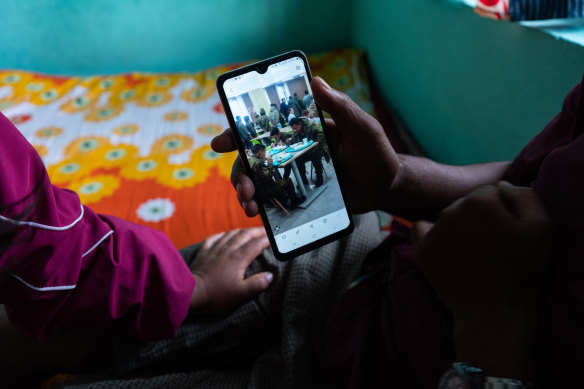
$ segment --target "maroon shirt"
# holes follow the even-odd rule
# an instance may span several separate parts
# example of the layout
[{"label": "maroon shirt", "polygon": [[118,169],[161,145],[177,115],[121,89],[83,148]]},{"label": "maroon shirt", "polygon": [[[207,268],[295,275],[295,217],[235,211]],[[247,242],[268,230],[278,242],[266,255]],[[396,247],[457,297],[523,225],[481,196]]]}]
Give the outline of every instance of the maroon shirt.
[{"label": "maroon shirt", "polygon": [[[402,226],[397,226],[388,240],[371,253],[366,266],[376,268],[376,273],[345,294],[332,310],[327,327],[317,347],[317,358],[322,372],[335,387],[352,388],[436,388],[439,378],[449,363],[454,361],[454,348],[449,314],[439,303],[413,261],[413,251],[409,238],[409,231]],[[541,378],[551,387],[584,387],[584,260],[584,135],[584,90],[579,83],[566,97],[562,111],[519,154],[505,173],[504,179],[516,185],[533,187],[554,222],[555,232],[554,248],[548,283],[543,293],[540,322]]]}]

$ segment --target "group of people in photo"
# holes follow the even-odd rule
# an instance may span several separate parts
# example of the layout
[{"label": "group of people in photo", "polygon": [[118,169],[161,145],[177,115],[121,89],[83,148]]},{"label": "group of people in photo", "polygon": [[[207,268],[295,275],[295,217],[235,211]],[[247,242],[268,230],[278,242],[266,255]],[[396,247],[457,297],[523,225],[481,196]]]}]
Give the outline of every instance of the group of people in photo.
[{"label": "group of people in photo", "polygon": [[[253,120],[248,116],[236,116],[236,126],[247,153],[249,164],[257,184],[258,194],[264,204],[269,205],[273,199],[294,208],[303,203],[307,198],[302,195],[297,195],[290,175],[292,168],[290,163],[283,166],[284,172],[282,176],[274,164],[274,157],[269,153],[272,147],[292,145],[313,141],[318,144],[294,159],[303,185],[309,185],[306,170],[306,164],[311,161],[316,179],[314,183],[316,188],[322,186],[324,182],[323,175],[324,170],[323,161],[330,162],[330,155],[313,97],[306,90],[302,100],[296,93],[287,100],[283,97],[279,107],[275,103],[271,103],[268,114],[263,107]],[[269,134],[256,140],[262,134]]]}]

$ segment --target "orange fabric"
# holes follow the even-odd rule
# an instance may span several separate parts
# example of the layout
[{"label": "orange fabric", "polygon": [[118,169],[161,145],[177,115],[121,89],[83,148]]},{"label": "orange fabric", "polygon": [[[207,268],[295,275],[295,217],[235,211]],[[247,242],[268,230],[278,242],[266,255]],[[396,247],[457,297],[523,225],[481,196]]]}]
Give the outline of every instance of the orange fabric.
[{"label": "orange fabric", "polygon": [[[139,73],[105,76],[79,77],[57,77],[21,71],[0,70],[0,109],[20,130],[42,157],[53,184],[75,190],[83,202],[96,211],[146,225],[166,233],[178,249],[213,234],[230,229],[261,225],[261,218],[248,219],[238,203],[229,179],[235,153],[220,155],[213,152],[209,146],[212,138],[228,126],[215,86],[218,75],[240,65],[226,65],[191,74],[147,74]],[[314,75],[321,75],[334,87],[347,93],[367,111],[374,113],[362,53],[357,50],[336,50],[325,54],[308,56]]]}]

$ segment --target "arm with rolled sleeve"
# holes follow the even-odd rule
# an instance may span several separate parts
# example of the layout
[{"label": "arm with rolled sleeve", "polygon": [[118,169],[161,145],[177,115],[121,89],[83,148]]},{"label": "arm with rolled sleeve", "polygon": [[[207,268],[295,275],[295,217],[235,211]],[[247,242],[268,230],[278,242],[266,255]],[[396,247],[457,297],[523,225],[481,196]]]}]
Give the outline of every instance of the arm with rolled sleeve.
[{"label": "arm with rolled sleeve", "polygon": [[14,325],[36,339],[43,340],[57,333],[69,331],[95,333],[111,331],[144,340],[152,340],[172,336],[186,317],[196,280],[177,251],[165,235],[157,231],[110,216],[100,215],[83,205],[74,192],[51,185],[42,161],[34,149],[11,123],[0,114],[0,221],[6,226],[12,226],[11,240],[7,250],[0,254],[0,303],[5,304],[9,318]]}]

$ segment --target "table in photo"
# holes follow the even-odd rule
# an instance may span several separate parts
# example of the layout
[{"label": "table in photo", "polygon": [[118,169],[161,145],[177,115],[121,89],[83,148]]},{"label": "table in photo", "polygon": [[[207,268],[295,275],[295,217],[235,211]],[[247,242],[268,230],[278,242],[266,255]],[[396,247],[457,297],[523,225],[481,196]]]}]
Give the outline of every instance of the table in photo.
[{"label": "table in photo", "polygon": [[[268,131],[254,138],[251,139],[253,140],[260,140],[271,136],[270,133],[270,131]],[[282,132],[293,132],[293,129],[290,127],[289,126],[279,129],[281,133]]]},{"label": "table in photo", "polygon": [[[315,147],[318,146],[319,142],[313,142],[312,144],[303,149],[299,151],[295,152],[289,151],[294,154],[291,158],[281,164],[274,167],[279,168],[283,168],[290,164],[291,164],[293,174],[299,187],[302,194],[306,197],[306,201],[299,205],[300,208],[305,208],[319,195],[326,189],[326,186],[322,186],[313,190],[308,193],[303,183],[302,178],[295,160]],[[275,159],[278,154],[274,156]]]}]

